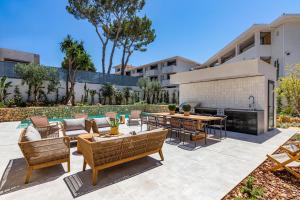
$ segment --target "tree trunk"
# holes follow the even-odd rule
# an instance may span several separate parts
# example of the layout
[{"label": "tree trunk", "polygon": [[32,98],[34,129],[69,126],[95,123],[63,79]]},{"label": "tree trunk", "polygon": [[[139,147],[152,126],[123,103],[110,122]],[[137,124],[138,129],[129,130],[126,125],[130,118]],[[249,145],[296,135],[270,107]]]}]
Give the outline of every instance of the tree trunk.
[{"label": "tree trunk", "polygon": [[111,73],[111,69],[112,67],[114,54],[117,42],[117,40],[114,40],[113,46],[111,51],[109,63],[107,74],[110,74]]},{"label": "tree trunk", "polygon": [[69,73],[67,73],[66,86],[66,95],[65,93],[66,99],[69,95]]},{"label": "tree trunk", "polygon": [[122,56],[121,63],[121,75],[124,76],[125,74],[125,67],[126,69],[125,60],[126,48],[127,47],[123,46]]}]

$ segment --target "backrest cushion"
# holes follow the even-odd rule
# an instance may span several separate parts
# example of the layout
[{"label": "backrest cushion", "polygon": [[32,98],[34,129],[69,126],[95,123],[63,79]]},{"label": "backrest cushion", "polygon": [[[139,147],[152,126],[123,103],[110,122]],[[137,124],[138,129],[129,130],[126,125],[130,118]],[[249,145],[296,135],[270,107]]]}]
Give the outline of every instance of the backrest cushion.
[{"label": "backrest cushion", "polygon": [[42,138],[40,134],[37,129],[36,129],[32,126],[28,126],[28,128],[27,128],[25,133],[24,136],[23,140],[26,141],[34,141],[41,140]]},{"label": "backrest cushion", "polygon": [[95,122],[98,128],[109,127],[110,127],[109,121],[110,123],[110,118],[108,117],[103,117],[101,118],[95,118],[93,119]]},{"label": "backrest cushion", "polygon": [[76,119],[64,119],[63,122],[64,126],[66,131],[79,130],[84,130],[85,128],[85,119],[83,118],[80,118]]}]

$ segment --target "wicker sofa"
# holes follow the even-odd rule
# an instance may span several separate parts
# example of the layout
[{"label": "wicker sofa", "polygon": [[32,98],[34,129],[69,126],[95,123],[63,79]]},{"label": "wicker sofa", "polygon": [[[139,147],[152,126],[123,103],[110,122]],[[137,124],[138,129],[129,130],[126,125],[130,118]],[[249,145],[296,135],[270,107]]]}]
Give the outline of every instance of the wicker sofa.
[{"label": "wicker sofa", "polygon": [[96,185],[97,181],[98,171],[133,160],[148,156],[155,153],[159,153],[161,160],[164,160],[162,151],[162,147],[168,131],[165,129],[158,129],[150,131],[144,132],[137,135],[130,135],[119,138],[101,141],[94,138],[90,140],[78,137],[78,141],[80,144],[82,153],[84,158],[83,165],[83,170],[84,172],[87,164],[91,167],[92,171],[92,184]]},{"label": "wicker sofa", "polygon": [[28,128],[21,131],[19,140],[18,144],[24,156],[27,163],[27,171],[25,179],[25,183],[26,185],[29,181],[32,171],[38,169],[48,167],[62,163],[67,162],[68,166],[68,172],[70,172],[70,141],[69,137],[46,138],[42,138],[40,133],[33,127],[29,126]]},{"label": "wicker sofa", "polygon": [[70,137],[71,140],[77,140],[77,137],[82,134],[86,134],[90,133],[92,125],[92,123],[90,120],[83,118],[78,118],[74,119],[64,119],[61,124],[63,135],[66,136]]}]

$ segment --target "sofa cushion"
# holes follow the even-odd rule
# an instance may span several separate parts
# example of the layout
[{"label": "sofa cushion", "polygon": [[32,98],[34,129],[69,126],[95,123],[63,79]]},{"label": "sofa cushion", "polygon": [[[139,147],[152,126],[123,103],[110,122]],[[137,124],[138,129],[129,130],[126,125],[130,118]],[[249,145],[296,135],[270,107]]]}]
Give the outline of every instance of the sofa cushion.
[{"label": "sofa cushion", "polygon": [[89,133],[85,130],[69,130],[71,131],[66,131],[65,134],[66,136],[73,137],[79,136],[81,134],[87,134]]},{"label": "sofa cushion", "polygon": [[28,126],[28,129],[27,127],[26,132],[24,136],[24,140],[27,141],[35,141],[40,140],[42,139],[41,135],[38,131],[37,129],[36,129],[32,126]]},{"label": "sofa cushion", "polygon": [[103,117],[101,118],[95,118],[93,119],[95,122],[98,128],[106,127],[110,127],[110,123],[109,125],[110,120],[109,117]]},{"label": "sofa cushion", "polygon": [[98,128],[98,132],[101,134],[102,133],[109,133],[111,131],[111,127],[104,127],[102,128]]},{"label": "sofa cushion", "polygon": [[83,118],[79,118],[77,119],[64,119],[63,122],[66,131],[80,130],[84,130],[85,128],[85,119]]}]

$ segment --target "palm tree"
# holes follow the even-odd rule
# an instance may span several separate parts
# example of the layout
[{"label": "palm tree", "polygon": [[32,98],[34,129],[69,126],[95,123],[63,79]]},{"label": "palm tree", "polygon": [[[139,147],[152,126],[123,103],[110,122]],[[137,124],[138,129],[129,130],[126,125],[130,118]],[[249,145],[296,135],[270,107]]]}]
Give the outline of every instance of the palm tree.
[{"label": "palm tree", "polygon": [[128,104],[129,102],[131,88],[127,87],[123,88],[123,95],[125,99],[126,102],[124,103]]},{"label": "palm tree", "polygon": [[109,101],[109,104],[112,104],[112,97],[114,96],[115,92],[115,87],[110,83],[104,83],[102,87],[102,94],[104,98],[104,104],[106,104],[106,100],[108,97]]},{"label": "palm tree", "polygon": [[1,77],[0,82],[0,102],[2,102],[3,103],[5,99],[9,94],[7,91],[9,87],[11,87],[12,82],[8,81],[7,83],[7,78],[8,77],[5,76]]},{"label": "palm tree", "polygon": [[121,105],[122,103],[123,98],[123,94],[122,91],[118,90],[116,91],[115,92],[115,100],[117,105]]},{"label": "palm tree", "polygon": [[[82,70],[95,71],[94,65],[93,64],[89,55],[84,48],[83,43],[82,41],[77,41],[73,39],[70,35],[66,35],[68,36],[60,43],[60,48],[61,50],[65,55],[62,65],[63,68],[67,69],[66,91],[66,98],[65,103],[68,103],[70,99],[72,103],[73,106],[75,103],[74,91],[76,76],[76,74],[78,70]],[[69,89],[69,81],[71,85]]]},{"label": "palm tree", "polygon": [[93,105],[95,103],[94,98],[97,92],[95,91],[97,90],[91,90],[89,91],[91,98],[91,104]]}]

